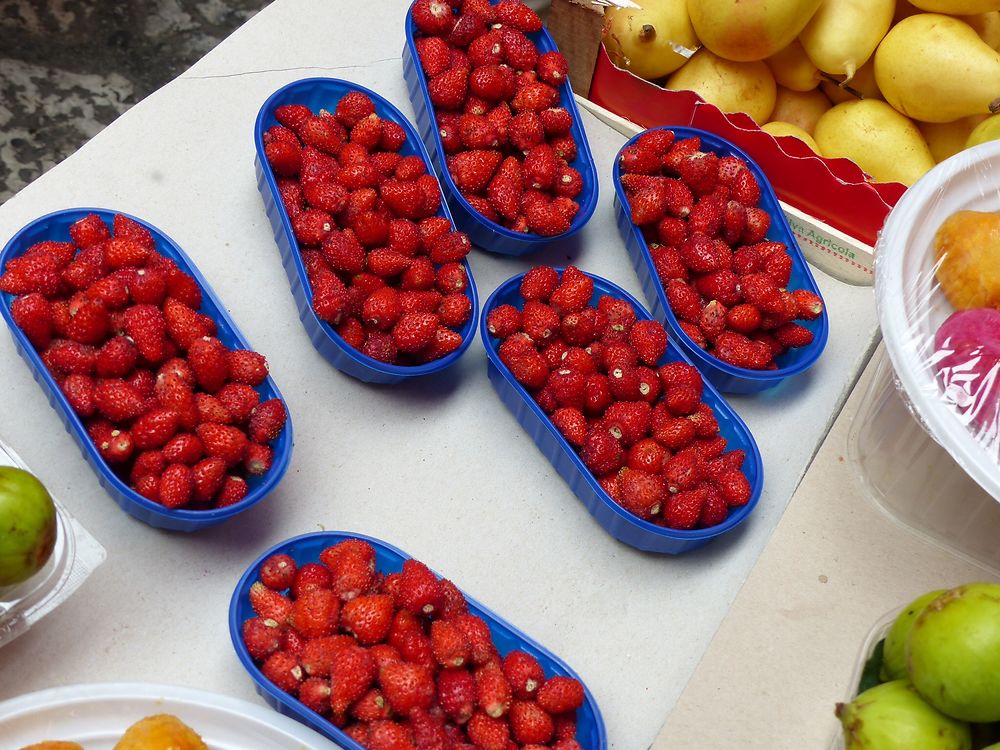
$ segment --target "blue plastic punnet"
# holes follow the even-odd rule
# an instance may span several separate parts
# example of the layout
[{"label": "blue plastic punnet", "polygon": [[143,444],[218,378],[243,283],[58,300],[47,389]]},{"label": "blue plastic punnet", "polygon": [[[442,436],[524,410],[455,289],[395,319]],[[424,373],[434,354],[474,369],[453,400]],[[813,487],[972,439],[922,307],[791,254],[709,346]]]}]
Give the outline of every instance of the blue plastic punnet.
[{"label": "blue plastic punnet", "polygon": [[[346,94],[353,91],[364,93],[373,101],[377,116],[397,123],[406,130],[407,142],[399,152],[402,156],[417,155],[426,163],[428,172],[434,174],[431,161],[414,127],[396,107],[375,92],[351,82],[330,78],[310,78],[292,82],[275,91],[262,105],[255,124],[256,170],[258,185],[299,313],[300,318],[314,346],[318,352],[339,370],[362,381],[377,384],[391,384],[440,372],[456,362],[470,345],[475,335],[479,304],[475,282],[467,260],[463,261],[468,279],[466,294],[472,302],[472,315],[459,332],[463,338],[462,346],[444,357],[426,364],[407,366],[388,364],[369,357],[346,343],[330,324],[318,317],[312,307],[312,292],[291,223],[281,199],[274,174],[265,157],[263,135],[266,130],[277,123],[274,112],[277,107],[290,104],[305,105],[315,112],[324,109],[333,112],[338,101]],[[455,224],[446,202],[442,200],[438,214]]]},{"label": "blue plastic punnet", "polygon": [[[621,150],[615,160],[613,175],[616,195],[614,203],[618,227],[653,316],[663,323],[693,362],[719,391],[726,393],[749,394],[775,387],[789,377],[802,373],[817,361],[827,343],[829,323],[825,304],[821,317],[811,321],[795,321],[812,331],[814,338],[810,345],[790,350],[776,359],[778,370],[754,370],[736,367],[719,359],[701,348],[683,331],[667,301],[665,292],[658,278],[649,248],[640,228],[632,222],[627,197],[621,182]],[[770,215],[772,221],[765,239],[784,243],[792,260],[792,268],[789,289],[805,289],[821,296],[819,290],[771,185],[763,171],[740,149],[728,141],[706,131],[689,127],[669,126],[655,129],[672,130],[678,140],[693,137],[701,138],[701,150],[713,152],[720,156],[733,155],[745,161],[759,184],[761,195],[759,206]],[[633,144],[643,134],[639,133],[625,144],[622,150]]]},{"label": "blue plastic punnet", "polygon": [[[116,475],[99,454],[84,426],[28,339],[12,320],[10,306],[15,296],[0,292],[0,312],[6,321],[18,352],[27,364],[70,434],[77,442],[85,458],[97,474],[101,484],[126,513],[156,528],[189,532],[215,525],[227,520],[260,502],[276,487],[289,465],[293,443],[291,416],[287,419],[284,430],[272,444],[274,455],[272,468],[262,476],[247,476],[248,493],[241,502],[222,508],[201,510],[169,509],[142,496]],[[148,229],[155,241],[157,252],[175,262],[178,267],[196,280],[202,292],[201,312],[212,318],[217,326],[217,338],[230,349],[252,349],[228,315],[225,308],[185,253],[170,238],[155,227],[135,217],[122,214]],[[111,228],[115,215],[121,212],[97,208],[76,208],[54,212],[36,219],[13,236],[0,254],[0,268],[4,268],[10,259],[18,257],[34,244],[44,241],[70,241],[69,227],[89,214],[96,214]],[[257,389],[262,401],[282,396],[269,376]]]},{"label": "blue plastic punnet", "polygon": [[[411,10],[407,10],[405,24],[406,41],[402,55],[404,74],[419,130],[429,151],[459,228],[468,234],[474,245],[494,253],[517,256],[537,251],[554,242],[567,238],[579,231],[593,215],[598,200],[598,176],[580,114],[568,79],[558,87],[560,98],[559,105],[567,109],[573,117],[572,135],[577,145],[577,156],[570,164],[582,177],[583,189],[576,199],[580,207],[569,229],[563,234],[552,236],[516,232],[488,219],[471,206],[457,188],[447,168],[444,151],[427,85],[427,80],[419,61],[415,40],[418,32],[413,22]],[[540,31],[527,34],[540,53],[558,50],[555,42],[547,30],[543,27]],[[501,0],[491,0],[492,5]]]},{"label": "blue plastic punnet", "polygon": [[[381,573],[387,574],[400,571],[405,560],[412,559],[410,555],[378,539],[348,532],[331,531],[306,534],[281,542],[265,552],[250,565],[236,586],[229,608],[229,626],[231,638],[238,658],[252,679],[259,695],[276,710],[299,721],[327,737],[345,750],[365,750],[360,745],[322,716],[307,707],[296,698],[278,688],[265,677],[248,652],[242,638],[242,623],[256,616],[249,599],[250,586],[260,578],[260,567],[267,558],[275,554],[288,554],[299,565],[318,562],[322,550],[343,541],[354,539],[369,542],[376,551],[376,568]],[[546,677],[561,675],[575,678],[585,686],[585,703],[576,713],[577,740],[585,750],[605,750],[607,746],[606,730],[595,699],[581,678],[564,662],[545,648],[473,599],[466,596],[470,612],[482,618],[489,626],[495,644],[502,657],[512,650],[523,650],[534,656],[543,667]]]},{"label": "blue plastic punnet", "polygon": [[[481,335],[488,358],[488,376],[500,398],[541,451],[599,524],[617,540],[641,550],[658,553],[677,554],[695,549],[742,524],[757,505],[763,486],[763,470],[760,452],[749,429],[709,381],[704,384],[702,400],[712,408],[728,450],[742,449],[746,454],[741,468],[751,487],[751,497],[744,506],[732,510],[724,522],[715,526],[688,530],[669,529],[646,521],[626,510],[611,498],[545,413],[499,358],[498,348],[501,342],[487,330],[487,318],[494,308],[508,303],[521,310],[525,304],[518,291],[524,274],[518,274],[500,285],[487,300],[481,318]],[[595,306],[601,296],[607,295],[628,301],[633,307],[639,320],[653,319],[640,302],[618,286],[598,276],[588,274],[594,281],[594,294],[590,304]],[[666,353],[657,366],[674,361],[694,363],[670,341]]]}]

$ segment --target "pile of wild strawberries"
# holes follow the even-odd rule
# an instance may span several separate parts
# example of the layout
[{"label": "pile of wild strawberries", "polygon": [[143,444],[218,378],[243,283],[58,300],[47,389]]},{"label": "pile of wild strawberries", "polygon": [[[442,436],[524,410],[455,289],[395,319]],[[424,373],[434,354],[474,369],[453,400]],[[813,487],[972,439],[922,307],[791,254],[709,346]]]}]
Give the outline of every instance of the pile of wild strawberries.
[{"label": "pile of wild strawberries", "polygon": [[467,202],[486,219],[518,232],[552,236],[567,232],[580,207],[575,199],[584,187],[580,173],[568,165],[577,157],[577,145],[571,133],[573,115],[560,104],[559,86],[565,82],[569,67],[561,53],[554,51],[540,53],[526,34],[539,31],[543,25],[536,13],[518,0],[503,0],[494,6],[484,0],[419,0],[412,6],[412,20],[421,35],[415,42],[419,61],[428,82],[428,92],[436,112],[436,120],[450,175]]},{"label": "pile of wild strawberries", "polygon": [[793,263],[784,243],[765,240],[771,222],[768,212],[758,206],[762,191],[753,173],[741,158],[702,151],[699,137],[676,140],[674,132],[667,129],[648,130],[621,153],[621,183],[627,193],[632,221],[643,230],[659,280],[680,326],[695,344],[723,361],[741,368],[760,370],[779,368],[774,359],[793,347],[808,346],[813,340],[812,332],[794,320],[812,320],[822,315],[822,298],[805,289],[787,290]]},{"label": "pile of wild strawberries", "polygon": [[168,508],[202,509],[232,505],[247,495],[246,475],[263,475],[272,467],[273,451],[269,444],[283,431],[287,411],[279,398],[261,402],[257,388],[269,374],[264,356],[249,350],[231,350],[216,337],[216,321],[199,311],[203,295],[196,280],[156,250],[155,240],[146,228],[121,214],[114,217],[113,234],[99,216],[91,213],[68,228],[71,241],[43,241],[8,262],[0,279],[0,291],[18,296],[9,305],[13,320],[29,339],[74,411],[81,418],[100,455],[115,472],[141,495]]},{"label": "pile of wild strawberries", "polygon": [[730,510],[746,505],[751,496],[751,486],[741,469],[745,456],[743,449],[729,451],[712,408],[701,400],[703,381],[697,369],[675,360],[656,367],[667,351],[668,337],[662,325],[653,320],[637,320],[636,310],[625,300],[603,294],[593,307],[594,280],[571,265],[561,275],[552,267],[535,267],[524,275],[520,287],[523,309],[505,303],[487,313],[488,331],[500,340],[499,358],[530,393],[614,501],[643,520],[674,529],[716,526],[727,518]]},{"label": "pile of wild strawberries", "polygon": [[265,155],[277,178],[281,199],[294,231],[313,296],[312,307],[318,317],[330,324],[348,345],[381,362],[400,365],[423,364],[443,357],[461,347],[463,337],[457,330],[471,318],[472,302],[466,291],[470,282],[462,261],[472,248],[469,239],[440,214],[441,195],[439,184],[420,156],[399,154],[407,140],[406,131],[398,123],[378,116],[371,98],[360,92],[350,92],[340,99],[333,114],[322,110],[317,115],[304,105],[293,104],[276,107],[274,115],[279,123],[264,132]]},{"label": "pile of wild strawberries", "polygon": [[299,565],[287,554],[273,554],[260,565],[259,578],[249,589],[249,601],[257,616],[242,623],[242,642],[268,680],[335,724],[369,750],[411,750],[436,748],[442,750],[542,750],[582,750],[577,742],[575,713],[586,697],[579,681],[565,676],[546,676],[536,657],[518,649],[500,656],[485,620],[469,612],[464,595],[448,579],[438,579],[422,562],[406,560],[400,572],[385,574],[376,571],[374,548],[365,540],[349,539],[322,550],[317,561]]}]

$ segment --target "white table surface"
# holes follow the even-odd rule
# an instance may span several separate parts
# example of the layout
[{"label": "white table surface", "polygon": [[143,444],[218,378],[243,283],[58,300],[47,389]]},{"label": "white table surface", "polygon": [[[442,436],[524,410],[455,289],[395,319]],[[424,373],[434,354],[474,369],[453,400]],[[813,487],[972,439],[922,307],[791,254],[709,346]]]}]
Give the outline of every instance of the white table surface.
[{"label": "white table surface", "polygon": [[[831,339],[822,360],[808,373],[768,394],[732,400],[757,437],[764,458],[765,488],[759,507],[742,529],[678,559],[641,553],[614,540],[597,525],[500,403],[486,380],[486,358],[478,340],[443,378],[387,388],[369,387],[338,372],[314,351],[299,321],[254,179],[252,129],[259,106],[273,90],[295,79],[323,74],[346,78],[376,90],[411,114],[401,70],[405,2],[277,0],[179,78],[141,102],[73,155],[0,207],[0,241],[47,211],[78,206],[108,207],[140,215],[174,238],[196,262],[253,346],[267,356],[294,421],[295,445],[290,471],[272,497],[226,525],[191,536],[157,531],[123,514],[104,492],[6,336],[0,337],[0,433],[108,550],[108,559],[69,601],[0,653],[0,698],[74,682],[140,680],[187,685],[258,700],[230,645],[225,617],[232,588],[245,567],[262,549],[287,537],[319,529],[353,530],[385,539],[426,562],[568,661],[586,679],[603,712],[612,748],[645,748],[653,741],[771,533],[870,350],[877,327],[871,288],[851,287],[816,273],[831,312]],[[524,260],[475,252],[471,260],[482,299],[506,278],[537,263],[575,263],[642,296],[613,221],[610,171],[624,136],[583,115],[602,181],[598,211],[576,240]]]}]

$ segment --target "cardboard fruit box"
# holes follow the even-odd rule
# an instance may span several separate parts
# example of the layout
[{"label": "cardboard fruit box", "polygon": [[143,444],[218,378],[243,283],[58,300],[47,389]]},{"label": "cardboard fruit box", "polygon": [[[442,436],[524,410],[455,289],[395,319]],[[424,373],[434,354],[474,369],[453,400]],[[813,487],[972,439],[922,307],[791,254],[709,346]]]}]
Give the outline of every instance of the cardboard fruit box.
[{"label": "cardboard fruit box", "polygon": [[608,124],[629,136],[647,127],[666,125],[690,126],[711,131],[734,143],[758,163],[770,179],[800,245],[812,263],[846,281],[863,284],[872,282],[873,247],[886,216],[907,188],[899,183],[873,183],[857,165],[846,159],[822,159],[795,137],[776,138],[762,131],[746,113],[724,113],[691,91],[672,91],[645,80],[613,65],[601,41],[604,6],[591,0],[552,0],[547,21],[548,28],[568,61],[571,81],[580,103]]}]

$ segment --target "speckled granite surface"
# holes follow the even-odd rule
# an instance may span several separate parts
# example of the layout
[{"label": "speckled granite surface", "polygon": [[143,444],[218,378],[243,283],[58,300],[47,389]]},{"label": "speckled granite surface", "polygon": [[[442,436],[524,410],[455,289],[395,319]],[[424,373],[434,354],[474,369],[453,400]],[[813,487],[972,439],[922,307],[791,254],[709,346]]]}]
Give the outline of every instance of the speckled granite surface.
[{"label": "speckled granite surface", "polygon": [[181,73],[260,9],[268,0],[0,0],[0,203],[75,150],[133,104]]}]

